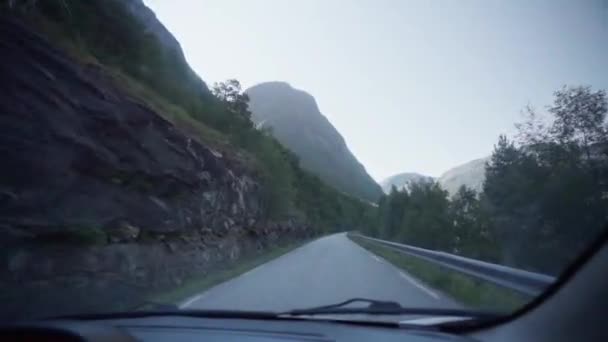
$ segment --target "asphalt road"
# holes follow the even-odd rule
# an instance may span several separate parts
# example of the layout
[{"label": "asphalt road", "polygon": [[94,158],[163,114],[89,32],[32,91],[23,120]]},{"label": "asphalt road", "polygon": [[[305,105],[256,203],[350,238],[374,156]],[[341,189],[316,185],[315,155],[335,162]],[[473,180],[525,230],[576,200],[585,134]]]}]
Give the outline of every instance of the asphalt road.
[{"label": "asphalt road", "polygon": [[182,303],[181,308],[196,309],[265,310],[277,311],[331,304],[355,297],[363,297],[376,299],[398,301],[402,306],[445,308],[459,306],[444,295],[415,279],[411,276],[367,251],[353,242],[344,234],[336,234],[315,240],[278,258],[251,270],[231,280],[216,286]]}]

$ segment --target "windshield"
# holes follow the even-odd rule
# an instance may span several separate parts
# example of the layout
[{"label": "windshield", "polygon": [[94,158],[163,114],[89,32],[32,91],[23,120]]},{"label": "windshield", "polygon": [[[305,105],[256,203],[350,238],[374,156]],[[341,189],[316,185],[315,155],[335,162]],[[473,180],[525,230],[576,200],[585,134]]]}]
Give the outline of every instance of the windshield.
[{"label": "windshield", "polygon": [[288,313],[292,315],[356,315],[357,319],[399,321],[443,316],[480,317],[508,314],[540,295],[604,229],[608,221],[608,67],[608,8],[605,1],[465,2],[425,1],[319,1],[1,0],[0,10],[1,79],[0,116],[0,262],[0,319],[11,320],[91,313],[178,310],[238,310]]}]

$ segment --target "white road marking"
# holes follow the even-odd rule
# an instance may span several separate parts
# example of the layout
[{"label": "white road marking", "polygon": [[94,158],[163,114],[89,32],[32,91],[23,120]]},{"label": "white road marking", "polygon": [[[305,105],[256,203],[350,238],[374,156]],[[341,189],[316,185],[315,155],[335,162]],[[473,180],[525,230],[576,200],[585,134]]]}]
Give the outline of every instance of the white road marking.
[{"label": "white road marking", "polygon": [[363,247],[354,242],[349,239],[349,240],[353,245],[357,247],[361,250],[363,251],[372,258],[378,262],[383,263],[387,263],[380,257],[379,257],[366,249]]},{"label": "white road marking", "polygon": [[240,275],[241,276],[246,276],[252,273],[253,273],[254,270],[258,268],[253,268],[255,269],[252,269]]},{"label": "white road marking", "polygon": [[252,273],[257,270],[262,268],[269,263],[273,262],[276,260],[292,254],[301,250],[312,242],[316,241],[321,239],[316,239],[309,242],[293,250],[267,262],[256,267],[225,282],[212,287],[197,295],[190,298],[184,302],[179,305],[179,308],[185,308],[191,305],[195,302],[203,298],[209,291],[218,286],[245,276]]},{"label": "white road marking", "polygon": [[439,300],[439,296],[434,292],[419,283],[411,277],[406,274],[402,272],[399,272],[399,275],[404,279],[413,285],[426,293],[430,296],[437,300]]},{"label": "white road marking", "polygon": [[189,306],[196,301],[200,300],[203,296],[204,295],[200,294],[189,299],[183,303],[179,305],[179,308],[185,308]]},{"label": "white road marking", "polygon": [[252,273],[257,270],[261,269],[265,264],[262,264],[258,266],[232,279],[234,279],[246,276]]},{"label": "white road marking", "polygon": [[383,262],[380,258],[375,255],[371,255],[372,258],[378,262],[382,263]]},{"label": "white road marking", "polygon": [[[406,274],[400,271],[398,271],[400,276],[407,281],[427,294],[437,300],[441,299],[440,298],[437,294],[424,286]],[[352,244],[358,247],[369,255],[376,260],[385,263],[385,264],[393,266],[391,263],[385,261],[366,249],[356,243],[352,241],[351,242]]]}]

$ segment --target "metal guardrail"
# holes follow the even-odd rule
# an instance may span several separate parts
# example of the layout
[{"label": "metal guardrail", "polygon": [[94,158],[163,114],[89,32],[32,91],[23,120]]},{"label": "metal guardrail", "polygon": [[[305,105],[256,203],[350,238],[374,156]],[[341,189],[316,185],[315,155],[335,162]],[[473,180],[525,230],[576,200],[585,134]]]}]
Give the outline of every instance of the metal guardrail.
[{"label": "metal guardrail", "polygon": [[555,281],[554,277],[543,274],[517,269],[501,265],[463,257],[451,254],[407,245],[351,233],[351,235],[379,244],[392,249],[396,251],[420,258],[443,267],[453,270],[478,279],[484,280],[520,293],[533,296],[539,294],[548,286]]}]

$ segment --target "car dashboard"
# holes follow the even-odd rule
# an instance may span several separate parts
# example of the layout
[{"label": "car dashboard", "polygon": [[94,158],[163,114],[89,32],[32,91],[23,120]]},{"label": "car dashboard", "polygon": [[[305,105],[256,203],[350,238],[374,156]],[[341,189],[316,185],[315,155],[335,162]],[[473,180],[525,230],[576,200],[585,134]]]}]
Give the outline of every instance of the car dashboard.
[{"label": "car dashboard", "polygon": [[174,342],[191,341],[221,342],[232,341],[260,342],[267,341],[278,342],[317,341],[321,342],[338,341],[399,341],[426,342],[449,341],[472,341],[469,337],[447,334],[428,327],[415,328],[344,322],[293,319],[241,319],[184,317],[180,316],[156,316],[150,317],[92,320],[51,320],[8,326],[0,329],[0,341],[48,341],[136,341],[159,342],[170,341]]}]

